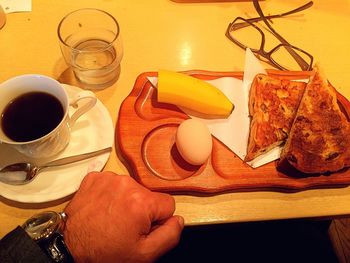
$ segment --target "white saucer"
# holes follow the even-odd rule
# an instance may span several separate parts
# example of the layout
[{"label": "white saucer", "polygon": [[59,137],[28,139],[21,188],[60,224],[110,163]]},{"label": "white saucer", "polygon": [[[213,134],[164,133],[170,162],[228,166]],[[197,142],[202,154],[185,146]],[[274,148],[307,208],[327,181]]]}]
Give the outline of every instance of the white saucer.
[{"label": "white saucer", "polygon": [[[56,200],[67,196],[75,192],[79,187],[82,180],[87,173],[93,171],[101,171],[109,158],[110,152],[102,155],[69,165],[58,167],[50,168],[39,173],[35,179],[30,184],[19,186],[11,186],[0,182],[0,195],[8,199],[19,202],[28,203],[41,203]],[[108,111],[98,99],[97,104],[89,111],[79,118],[72,130],[70,142],[66,149],[54,159],[93,151],[112,146],[114,142],[114,127]],[[28,159],[20,154],[16,151],[8,146],[0,143],[0,167],[13,163],[23,161]],[[63,84],[67,91],[70,97],[82,90],[76,87]]]}]

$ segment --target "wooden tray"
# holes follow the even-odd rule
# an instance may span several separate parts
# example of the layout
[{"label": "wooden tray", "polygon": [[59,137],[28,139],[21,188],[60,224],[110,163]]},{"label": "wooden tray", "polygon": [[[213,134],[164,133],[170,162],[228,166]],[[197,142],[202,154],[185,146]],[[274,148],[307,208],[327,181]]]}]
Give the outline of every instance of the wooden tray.
[{"label": "wooden tray", "polygon": [[[189,117],[174,105],[157,103],[156,94],[157,90],[151,86],[147,78],[157,76],[157,72],[147,72],[138,76],[132,91],[122,103],[119,113],[119,117],[116,129],[116,141],[117,153],[129,170],[131,175],[139,182],[148,188],[153,190],[176,193],[199,193],[210,194],[228,191],[253,191],[257,190],[298,191],[312,188],[331,187],[338,187],[350,184],[350,169],[328,175],[324,175],[305,177],[291,177],[276,170],[276,162],[272,162],[256,169],[252,168],[246,164],[218,140],[214,138],[211,158],[203,166],[191,166],[181,159],[174,145],[176,129],[181,122]],[[206,80],[229,76],[242,79],[243,72],[221,72],[189,71],[184,73]],[[310,72],[286,72],[271,70],[267,73],[281,78],[296,79],[304,79],[310,77]],[[346,113],[350,116],[350,102],[339,93],[338,99],[343,106]]]}]

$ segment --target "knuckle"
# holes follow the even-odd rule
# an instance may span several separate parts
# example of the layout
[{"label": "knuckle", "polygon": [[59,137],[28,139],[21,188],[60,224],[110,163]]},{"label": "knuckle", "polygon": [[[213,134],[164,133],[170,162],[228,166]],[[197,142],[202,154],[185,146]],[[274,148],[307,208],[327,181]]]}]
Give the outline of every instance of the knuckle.
[{"label": "knuckle", "polygon": [[172,196],[168,194],[162,193],[158,193],[164,198],[162,198],[164,201],[165,202],[175,210],[176,205],[175,198]]},{"label": "knuckle", "polygon": [[126,188],[131,186],[133,182],[133,181],[130,176],[122,175],[116,175],[118,176],[114,176],[116,181],[121,187]]},{"label": "knuckle", "polygon": [[144,194],[141,193],[137,191],[138,192],[134,192],[130,194],[129,199],[132,204],[137,207],[141,207],[145,206],[146,203],[148,199],[146,198],[145,198]]},{"label": "knuckle", "polygon": [[141,218],[144,218],[145,215],[149,214],[149,201],[147,197],[142,193],[138,192],[134,192],[129,194],[128,203],[129,210],[132,214],[136,215]]},{"label": "knuckle", "polygon": [[130,188],[130,184],[128,179],[127,176],[115,176],[113,179],[113,184],[117,192],[118,191],[120,193],[124,193],[124,194],[128,192]]},{"label": "knuckle", "polygon": [[130,176],[122,175],[117,177],[119,178],[118,179],[121,183],[128,184],[132,181],[131,180]]},{"label": "knuckle", "polygon": [[89,172],[84,178],[83,183],[86,182],[94,181],[97,177],[99,177],[101,173],[99,172]]},{"label": "knuckle", "polygon": [[[163,209],[168,211],[168,212],[173,214],[175,211],[176,207],[176,203],[174,197],[168,194],[162,193],[158,193],[155,195],[153,195],[153,199],[150,201],[153,201],[149,204],[156,207],[162,207]],[[155,208],[154,210],[156,210]]]},{"label": "knuckle", "polygon": [[83,179],[80,185],[80,188],[84,188],[88,186],[94,179],[93,179],[95,175],[95,172],[90,172],[92,173],[88,173]]}]

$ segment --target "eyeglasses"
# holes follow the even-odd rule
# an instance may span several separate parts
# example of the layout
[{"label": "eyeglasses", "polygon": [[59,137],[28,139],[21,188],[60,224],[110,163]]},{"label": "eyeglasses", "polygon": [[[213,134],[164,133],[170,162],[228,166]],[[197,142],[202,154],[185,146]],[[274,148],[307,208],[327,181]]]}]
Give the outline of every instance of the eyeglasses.
[{"label": "eyeglasses", "polygon": [[[255,55],[260,59],[281,70],[312,70],[313,56],[307,52],[297,47],[292,45],[273,29],[268,20],[270,19],[279,18],[302,11],[312,6],[313,2],[311,1],[302,6],[287,12],[281,14],[265,16],[257,0],[253,0],[254,6],[260,17],[246,19],[238,16],[232,23],[230,23],[226,31],[226,35],[230,40],[243,49],[250,48]],[[265,44],[265,35],[261,29],[253,23],[263,21],[271,33],[278,39],[280,43],[269,51],[266,51]]]}]

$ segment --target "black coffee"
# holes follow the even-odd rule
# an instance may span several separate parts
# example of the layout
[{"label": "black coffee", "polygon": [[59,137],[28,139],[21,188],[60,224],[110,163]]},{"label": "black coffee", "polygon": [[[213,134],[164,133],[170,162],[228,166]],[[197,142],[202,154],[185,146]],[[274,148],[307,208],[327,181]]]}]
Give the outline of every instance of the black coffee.
[{"label": "black coffee", "polygon": [[37,139],[51,132],[62,120],[64,113],[63,107],[59,100],[50,94],[42,92],[29,92],[18,97],[11,101],[5,108],[1,117],[1,126],[3,131],[7,137],[14,141],[19,142],[29,141]]}]

